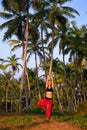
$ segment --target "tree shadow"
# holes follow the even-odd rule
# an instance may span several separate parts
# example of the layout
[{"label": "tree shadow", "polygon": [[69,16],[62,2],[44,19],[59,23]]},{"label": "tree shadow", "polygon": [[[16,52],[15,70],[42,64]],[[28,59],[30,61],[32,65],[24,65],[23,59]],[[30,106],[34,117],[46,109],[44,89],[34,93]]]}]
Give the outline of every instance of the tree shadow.
[{"label": "tree shadow", "polygon": [[30,124],[29,127],[33,127],[36,126],[37,127],[42,124],[46,124],[44,123],[49,124],[50,122],[51,121],[48,122],[47,120],[43,120],[41,121],[36,121]]},{"label": "tree shadow", "polygon": [[8,127],[3,127],[1,128],[0,129],[1,130],[12,130]]},{"label": "tree shadow", "polygon": [[32,127],[37,126],[41,124],[42,124],[44,123],[40,121],[36,122],[38,121],[32,123],[28,126]]}]

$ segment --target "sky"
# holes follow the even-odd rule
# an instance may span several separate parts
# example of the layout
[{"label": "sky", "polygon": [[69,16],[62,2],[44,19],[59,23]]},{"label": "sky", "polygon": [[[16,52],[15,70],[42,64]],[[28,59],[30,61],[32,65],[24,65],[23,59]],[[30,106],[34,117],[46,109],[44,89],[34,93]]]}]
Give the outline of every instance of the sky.
[{"label": "sky", "polygon": [[[76,23],[77,27],[81,27],[82,25],[86,25],[87,23],[87,0],[72,0],[72,2],[70,2],[66,3],[66,5],[71,7],[75,9],[79,12],[80,16],[76,15],[76,18],[72,19],[72,20],[76,21]],[[12,55],[10,52],[11,48],[8,44],[8,41],[3,42],[3,40],[2,42],[3,36],[5,32],[5,30],[1,30],[3,31],[0,30],[0,59],[1,58],[7,59],[7,57]],[[61,60],[62,60],[62,56],[60,54],[59,56],[58,49],[58,45],[54,50],[54,58],[56,58],[56,57],[60,59]],[[33,64],[34,60],[34,59],[31,58],[30,60],[29,67],[31,68],[34,63]],[[20,57],[21,53],[22,53],[21,50],[19,50],[14,53],[17,54],[17,57]],[[4,21],[1,17],[0,20],[0,24],[4,22]],[[2,12],[3,11],[1,5],[1,3],[0,4],[0,12]],[[68,57],[67,55],[65,60],[68,61]],[[0,1],[1,2],[1,0]]]}]

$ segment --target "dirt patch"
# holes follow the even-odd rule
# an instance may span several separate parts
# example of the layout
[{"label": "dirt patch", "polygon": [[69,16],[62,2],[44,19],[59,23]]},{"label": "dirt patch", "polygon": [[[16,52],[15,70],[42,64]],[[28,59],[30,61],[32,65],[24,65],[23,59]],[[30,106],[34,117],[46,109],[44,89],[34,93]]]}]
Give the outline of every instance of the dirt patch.
[{"label": "dirt patch", "polygon": [[[44,119],[41,115],[40,117],[38,116],[32,115],[34,116],[29,117],[29,120],[24,123],[20,122],[15,122],[14,119],[12,123],[10,121],[7,123],[5,123],[3,122],[5,119],[6,117],[6,119],[10,116],[1,116],[0,118],[0,122],[2,122],[4,123],[1,123],[0,124],[0,130],[80,130],[82,129],[78,127],[78,126],[68,122],[60,122],[53,120],[55,119],[50,119],[50,121],[48,122],[45,121],[45,117]],[[20,116],[19,118],[21,118]],[[16,124],[18,123],[18,125]]]},{"label": "dirt patch", "polygon": [[73,124],[67,122],[63,122],[49,121],[50,122],[43,121],[39,119],[40,120],[36,120],[32,121],[32,122],[29,126],[29,128],[23,130],[82,130],[77,126],[76,126]]}]

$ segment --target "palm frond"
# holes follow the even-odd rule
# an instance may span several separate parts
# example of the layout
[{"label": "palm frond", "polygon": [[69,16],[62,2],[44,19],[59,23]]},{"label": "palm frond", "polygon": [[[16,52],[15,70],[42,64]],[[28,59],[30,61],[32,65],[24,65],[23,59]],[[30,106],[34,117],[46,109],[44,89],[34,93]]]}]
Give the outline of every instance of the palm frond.
[{"label": "palm frond", "polygon": [[1,12],[0,13],[0,17],[5,19],[9,19],[14,17],[14,15],[9,13]]},{"label": "palm frond", "polygon": [[67,11],[71,13],[76,13],[74,14],[80,15],[78,11],[75,9],[71,7],[67,6],[63,6],[62,8]]},{"label": "palm frond", "polygon": [[20,44],[20,41],[18,40],[12,40],[8,41],[9,45],[12,46],[16,44]]}]

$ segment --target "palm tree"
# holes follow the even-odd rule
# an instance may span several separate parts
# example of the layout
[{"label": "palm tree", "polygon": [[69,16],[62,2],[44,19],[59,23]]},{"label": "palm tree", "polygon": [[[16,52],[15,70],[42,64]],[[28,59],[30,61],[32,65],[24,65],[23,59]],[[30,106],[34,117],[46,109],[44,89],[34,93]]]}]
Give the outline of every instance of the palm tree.
[{"label": "palm tree", "polygon": [[[2,84],[4,84],[0,86],[4,86],[6,93],[6,101],[5,99],[6,103],[6,112],[8,112],[8,89],[11,77],[11,76],[10,72],[6,72],[6,70],[8,66],[9,65],[4,65],[3,62],[4,64],[4,59],[1,58],[0,61],[2,61],[1,65],[0,63],[0,68],[3,72],[3,74],[0,74],[1,78],[1,84]],[[2,82],[3,82],[4,83],[2,83]]]},{"label": "palm tree", "polygon": [[4,60],[4,64],[6,61],[7,65],[6,63],[7,67],[10,67],[11,65],[12,73],[12,85],[11,98],[11,111],[13,111],[13,103],[14,89],[14,77],[15,71],[19,70],[18,66],[20,66],[22,65],[18,63],[18,60],[21,58],[16,58],[16,55],[12,55],[11,57],[7,57],[8,59],[9,60]]},{"label": "palm tree", "polygon": [[46,21],[47,17],[48,8],[47,10],[46,6],[47,6],[50,4],[46,1],[36,1],[35,6],[35,10],[37,10],[34,15],[33,22],[36,26],[37,24],[37,28],[39,28],[39,31],[41,35],[39,41],[42,46],[43,56],[43,63],[45,71],[45,78],[47,78],[46,62],[46,58],[45,49],[47,46],[47,42],[45,38],[48,33],[48,22]]},{"label": "palm tree", "polygon": [[[56,30],[60,31],[58,33],[62,32],[62,35],[65,35],[66,29],[67,16],[71,17],[72,18],[76,17],[72,14],[74,13],[79,14],[75,9],[68,7],[63,6],[64,3],[68,1],[64,0],[66,1],[56,1],[54,2],[49,0],[49,4],[48,8],[49,10],[47,19],[50,26],[49,27],[50,31],[51,29],[51,42],[49,42],[50,51],[51,53],[50,68],[50,72],[52,71],[52,67],[53,55],[53,49],[58,42],[59,38],[60,37],[56,36]],[[64,60],[64,47],[65,45],[63,44],[62,48],[63,52],[62,50],[63,54],[63,62]],[[66,83],[66,79],[65,77],[65,81]],[[64,40],[63,38],[62,41]],[[65,71],[64,72],[65,74]]]},{"label": "palm tree", "polygon": [[65,48],[65,52],[70,52],[70,56],[69,61],[72,61],[73,59],[74,67],[74,81],[72,89],[72,93],[73,107],[73,113],[75,109],[74,106],[75,91],[75,89],[78,83],[77,78],[77,71],[78,65],[77,67],[78,63],[80,65],[79,69],[80,67],[81,77],[81,84],[82,82],[82,73],[81,64],[82,60],[84,57],[82,50],[82,44],[83,38],[82,40],[82,35],[84,28],[83,27],[80,29],[77,28],[74,22],[72,22],[72,28],[70,32],[69,32],[67,36],[66,36],[68,41],[67,42],[68,44],[66,50]]},{"label": "palm tree", "polygon": [[5,11],[6,12],[0,12],[0,17],[3,17],[1,18],[8,20],[0,25],[0,29],[8,28],[7,29],[5,33],[4,32],[4,36],[3,40],[9,39],[13,36],[11,35],[16,35],[18,39],[22,40],[24,37],[24,29],[23,29],[25,25],[25,20],[26,16],[25,11],[26,13],[26,8],[23,7],[23,6],[25,2],[24,0],[16,1],[18,0],[11,0],[13,1],[6,0],[2,0],[2,1],[1,3]]},{"label": "palm tree", "polygon": [[65,28],[65,24],[67,20],[67,16],[72,18],[76,17],[71,13],[77,13],[78,15],[78,13],[75,9],[68,7],[62,5],[66,2],[67,2],[67,0],[63,0],[63,1],[56,0],[55,2],[53,1],[51,1],[49,0],[49,11],[48,18],[48,22],[50,26],[51,31],[52,29],[52,34],[51,49],[51,59],[50,68],[50,72],[52,69],[52,65],[53,53],[53,49],[55,45],[56,33],[55,34],[56,25],[58,29],[59,28],[62,26],[64,28]]},{"label": "palm tree", "polygon": [[6,112],[8,112],[8,93],[9,87],[11,76],[10,72],[7,72],[2,75],[3,83],[5,88],[6,94],[6,101],[5,99],[6,105]]},{"label": "palm tree", "polygon": [[36,77],[37,85],[38,89],[39,99],[41,99],[41,95],[40,90],[38,76],[38,71],[37,58],[37,54],[39,57],[41,61],[43,59],[43,55],[41,51],[42,51],[42,49],[41,44],[36,42],[37,38],[36,36],[36,40],[34,36],[34,40],[32,37],[32,41],[31,39],[32,43],[28,44],[28,48],[27,52],[28,56],[28,61],[30,57],[33,53],[35,55],[35,59],[36,69]]},{"label": "palm tree", "polygon": [[[26,21],[26,18],[25,20],[26,16],[27,8],[26,6],[24,8],[24,4],[25,5],[27,5],[25,0],[16,1],[14,0],[11,1],[7,0],[2,0],[2,4],[3,8],[7,11],[5,12],[0,12],[0,16],[8,20],[7,22],[3,23],[0,27],[0,29],[2,29],[6,27],[7,27],[7,29],[4,35],[3,41],[4,40],[8,39],[12,37],[12,35],[16,35],[17,37],[21,42],[23,46],[23,53],[24,51],[24,47],[23,43],[25,36],[25,31],[26,29],[25,30],[26,23],[25,25]],[[23,85],[23,78],[22,80],[22,87]],[[22,77],[24,77],[23,75]],[[24,74],[24,71],[23,72]]]},{"label": "palm tree", "polygon": [[57,58],[53,60],[53,71],[54,75],[55,89],[56,90],[55,93],[56,91],[57,101],[59,106],[58,106],[60,110],[61,114],[64,114],[64,108],[63,103],[64,105],[64,99],[63,101],[64,98],[62,97],[65,97],[64,92],[64,84],[63,86],[64,82],[64,77],[63,72],[64,74],[64,69],[63,62],[62,62]]},{"label": "palm tree", "polygon": [[[26,42],[24,46],[24,51],[23,58],[23,62],[22,75],[22,82],[21,80],[22,84],[21,82],[20,93],[20,99],[19,112],[21,112],[21,107],[22,99],[22,95],[23,87],[26,86],[25,82],[26,68],[26,61],[27,51],[28,41],[29,29],[28,31],[29,27],[28,23],[29,17],[28,19],[29,15],[28,17],[29,11],[28,13],[29,8],[29,4],[28,0],[24,1],[27,3],[25,3],[26,11],[26,27],[25,32],[26,38]],[[26,107],[28,110],[28,102],[27,91],[25,87],[26,99]]]},{"label": "palm tree", "polygon": [[[26,66],[26,52],[28,37],[28,22],[29,12],[28,14],[29,8],[28,10],[29,1],[27,0],[20,0],[22,1],[14,0],[11,1],[7,0],[2,0],[2,5],[7,12],[0,12],[0,16],[6,19],[11,19],[1,25],[0,28],[1,29],[5,28],[6,27],[7,27],[7,31],[5,32],[3,40],[5,40],[11,38],[12,35],[16,35],[18,39],[22,41],[23,46],[23,62],[22,77],[22,82],[20,90],[20,103],[22,99],[22,92],[24,85],[25,80],[24,78]],[[35,4],[35,0],[33,0],[29,2],[31,3],[29,4],[33,3],[33,5]],[[26,36],[26,44],[23,44],[25,42],[23,42],[25,38],[25,34]],[[20,106],[19,110],[21,108],[21,104]]]}]

